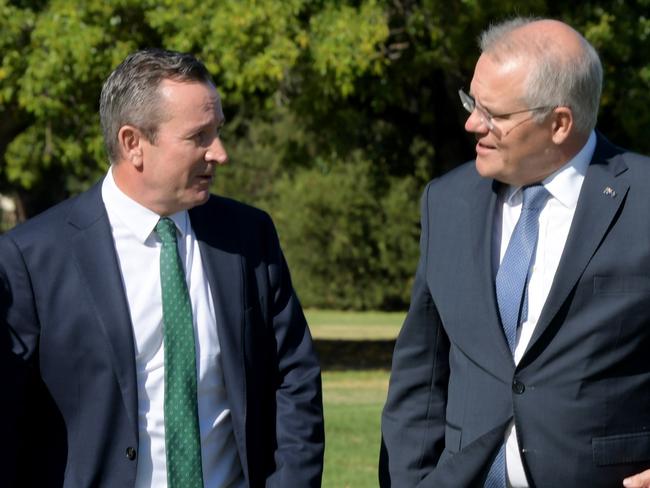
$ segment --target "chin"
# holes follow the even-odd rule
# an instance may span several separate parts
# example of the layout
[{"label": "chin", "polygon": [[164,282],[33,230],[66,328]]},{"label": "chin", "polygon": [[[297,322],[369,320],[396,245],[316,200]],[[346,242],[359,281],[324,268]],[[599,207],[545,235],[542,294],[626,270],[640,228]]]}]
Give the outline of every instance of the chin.
[{"label": "chin", "polygon": [[196,193],[183,200],[179,204],[180,209],[177,211],[184,210],[188,210],[195,207],[202,205],[208,201],[210,195],[208,191]]},{"label": "chin", "polygon": [[195,200],[195,206],[197,205],[201,205],[207,202],[210,196],[210,193],[209,188],[208,190],[202,191],[197,194]]},{"label": "chin", "polygon": [[485,160],[485,159],[477,156],[475,163],[476,169],[480,176],[487,178],[494,178],[498,175],[498,171],[495,164]]}]

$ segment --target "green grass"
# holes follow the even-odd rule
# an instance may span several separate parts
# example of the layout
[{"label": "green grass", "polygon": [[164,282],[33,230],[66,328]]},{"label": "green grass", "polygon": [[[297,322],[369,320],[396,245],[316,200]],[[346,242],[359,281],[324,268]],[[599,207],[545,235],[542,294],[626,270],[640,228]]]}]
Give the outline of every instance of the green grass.
[{"label": "green grass", "polygon": [[[384,370],[323,371],[323,390],[326,438],[325,465],[323,481],[323,488],[374,488],[378,486],[377,469],[380,441],[380,417],[387,391],[389,372]],[[312,334],[316,339],[334,339],[350,341],[378,341],[394,339],[397,335],[404,319],[405,313],[331,311],[310,309],[305,311]]]},{"label": "green grass", "polygon": [[308,309],[305,313],[312,335],[318,339],[373,340],[392,339],[396,338],[407,312],[363,312],[322,310]]},{"label": "green grass", "polygon": [[325,465],[323,483],[323,488],[369,488],[377,486],[377,465],[380,441],[380,414],[385,400],[389,375],[388,371],[369,370],[363,371],[323,372],[323,387],[326,435]]}]

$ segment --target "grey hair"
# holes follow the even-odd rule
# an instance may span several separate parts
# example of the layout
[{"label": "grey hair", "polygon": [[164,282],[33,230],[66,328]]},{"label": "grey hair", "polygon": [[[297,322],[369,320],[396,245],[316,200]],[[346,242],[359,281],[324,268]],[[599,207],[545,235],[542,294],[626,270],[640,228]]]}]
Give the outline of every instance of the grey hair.
[{"label": "grey hair", "polygon": [[164,120],[165,114],[160,102],[158,89],[161,82],[167,79],[178,81],[213,83],[209,73],[203,64],[190,54],[160,49],[145,49],[131,54],[112,72],[103,85],[100,98],[100,118],[106,150],[111,164],[120,160],[120,150],[118,142],[118,133],[121,127],[128,124],[138,128],[149,142],[155,143],[159,124]]},{"label": "grey hair", "polygon": [[[575,130],[579,133],[587,134],[595,128],[602,89],[603,69],[599,56],[595,49],[583,36],[576,32],[582,47],[581,56],[568,56],[563,46],[547,36],[521,36],[513,35],[518,29],[541,19],[517,17],[491,26],[480,36],[479,43],[482,52],[498,59],[502,57],[526,57],[533,60],[532,69],[528,76],[523,101],[529,107],[548,106],[552,107],[565,106],[571,108]],[[536,120],[540,123],[549,112],[536,114]]]}]

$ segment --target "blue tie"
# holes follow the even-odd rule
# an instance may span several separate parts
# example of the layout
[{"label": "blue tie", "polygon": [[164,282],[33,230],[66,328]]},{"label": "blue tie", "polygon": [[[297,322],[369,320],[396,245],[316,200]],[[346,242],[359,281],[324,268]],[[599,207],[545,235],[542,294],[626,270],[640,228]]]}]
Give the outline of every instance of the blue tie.
[{"label": "blue tie", "polygon": [[[498,306],[504,333],[511,351],[514,355],[518,324],[527,318],[527,282],[532,259],[537,244],[539,215],[549,194],[547,190],[540,184],[523,187],[523,201],[521,213],[511,237],[496,277],[496,291]],[[506,482],[505,445],[502,445],[494,460],[483,488],[506,488]]]}]

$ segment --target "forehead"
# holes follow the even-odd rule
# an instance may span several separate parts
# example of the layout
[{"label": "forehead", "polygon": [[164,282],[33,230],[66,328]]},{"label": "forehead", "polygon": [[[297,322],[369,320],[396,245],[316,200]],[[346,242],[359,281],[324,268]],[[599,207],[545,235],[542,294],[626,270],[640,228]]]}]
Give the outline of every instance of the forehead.
[{"label": "forehead", "polygon": [[161,105],[168,119],[181,118],[189,121],[203,119],[209,116],[215,116],[223,119],[223,115],[220,97],[216,89],[211,83],[197,82],[186,82],[167,79],[161,82],[158,90],[160,95]]},{"label": "forehead", "polygon": [[483,53],[479,58],[476,65],[470,88],[471,94],[484,106],[506,107],[518,102],[523,97],[527,76],[530,71],[530,63],[522,57],[495,58],[487,54]]}]

